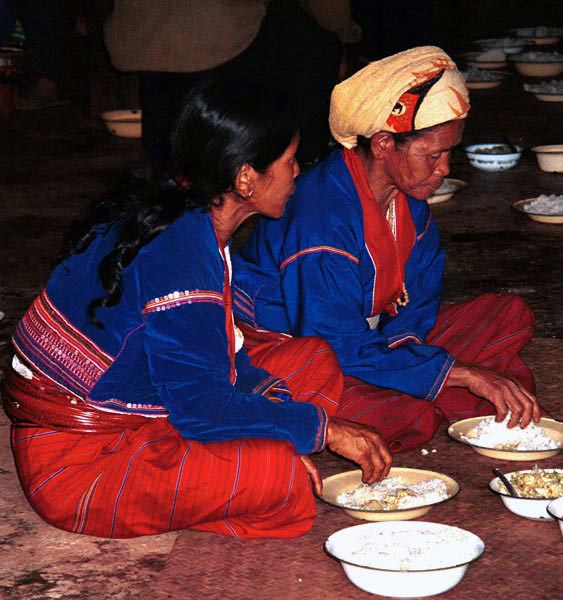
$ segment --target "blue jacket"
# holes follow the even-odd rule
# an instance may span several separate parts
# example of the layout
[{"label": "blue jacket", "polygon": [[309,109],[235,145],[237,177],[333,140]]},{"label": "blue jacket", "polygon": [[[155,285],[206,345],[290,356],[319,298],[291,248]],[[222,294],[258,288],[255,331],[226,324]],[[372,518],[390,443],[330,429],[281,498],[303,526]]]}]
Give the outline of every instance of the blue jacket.
[{"label": "blue jacket", "polygon": [[323,446],[326,416],[323,410],[311,404],[293,401],[285,394],[282,402],[272,402],[263,395],[280,385],[279,379],[252,365],[243,348],[237,354],[229,346],[227,330],[233,326],[232,313],[227,314],[224,301],[226,266],[209,214],[196,210],[186,213],[142,249],[123,273],[123,296],[115,307],[98,309],[97,315],[104,325],[102,330],[88,320],[85,309],[92,299],[104,295],[97,273],[98,262],[114,247],[115,231],[101,232],[85,252],[75,255],[55,269],[43,292],[19,324],[13,337],[14,345],[24,360],[73,393],[100,409],[167,417],[184,437],[205,442],[245,438],[269,438],[292,441],[300,454],[315,451]]},{"label": "blue jacket", "polygon": [[422,398],[434,400],[455,360],[445,349],[426,344],[426,336],[435,323],[439,308],[445,260],[436,225],[431,217],[427,203],[411,198],[407,199],[416,230],[416,242],[406,265],[405,278],[410,301],[395,317],[384,314],[369,320],[374,286],[377,282],[377,273],[365,246],[361,203],[340,150],[336,150],[327,159],[298,178],[296,191],[290,200],[283,217],[279,220],[261,219],[245,248],[233,258],[234,309],[236,317],[255,327],[287,333],[295,336],[318,335],[330,342],[337,354],[344,373],[381,387],[395,389]]}]

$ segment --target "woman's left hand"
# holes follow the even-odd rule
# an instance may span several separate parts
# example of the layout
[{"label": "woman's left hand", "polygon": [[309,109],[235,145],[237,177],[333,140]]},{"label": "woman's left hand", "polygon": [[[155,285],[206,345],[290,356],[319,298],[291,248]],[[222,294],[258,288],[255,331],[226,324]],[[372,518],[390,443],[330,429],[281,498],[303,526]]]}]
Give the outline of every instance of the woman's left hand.
[{"label": "woman's left hand", "polygon": [[320,496],[322,493],[322,481],[319,469],[318,468],[310,457],[305,455],[301,455],[300,457],[308,473],[312,483],[315,493]]}]

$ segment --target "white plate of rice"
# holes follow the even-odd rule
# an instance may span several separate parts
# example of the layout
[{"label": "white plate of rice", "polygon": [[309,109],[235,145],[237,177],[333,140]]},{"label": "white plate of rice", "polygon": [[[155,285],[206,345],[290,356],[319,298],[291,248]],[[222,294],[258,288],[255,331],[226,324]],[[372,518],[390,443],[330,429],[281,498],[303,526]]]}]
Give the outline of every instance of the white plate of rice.
[{"label": "white plate of rice", "polygon": [[385,479],[370,485],[362,483],[362,473],[360,469],[341,473],[323,479],[323,492],[320,498],[328,504],[342,509],[350,516],[360,519],[373,521],[410,520],[424,515],[434,506],[452,499],[460,490],[459,484],[448,475],[428,470],[409,468],[393,467]]},{"label": "white plate of rice", "polygon": [[563,224],[563,195],[549,194],[541,194],[540,196],[517,201],[511,205],[514,209],[525,214],[532,220],[543,223],[556,224]]},{"label": "white plate of rice", "polygon": [[542,418],[539,423],[532,422],[527,428],[523,429],[518,426],[510,429],[506,425],[508,418],[501,422],[496,422],[494,416],[469,418],[449,425],[448,434],[455,440],[471,447],[475,452],[489,457],[506,460],[529,461],[541,460],[555,455],[560,452],[563,446],[563,423],[549,418]]}]

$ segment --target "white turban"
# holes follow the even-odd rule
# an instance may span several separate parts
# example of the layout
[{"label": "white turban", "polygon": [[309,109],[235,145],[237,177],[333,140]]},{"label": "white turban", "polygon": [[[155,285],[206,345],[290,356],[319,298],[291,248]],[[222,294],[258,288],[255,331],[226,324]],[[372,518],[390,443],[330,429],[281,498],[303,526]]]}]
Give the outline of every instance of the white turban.
[{"label": "white turban", "polygon": [[[463,77],[450,57],[441,48],[425,46],[411,49],[371,63],[335,87],[331,96],[329,123],[332,134],[339,143],[348,148],[356,147],[358,135],[369,138],[379,131],[389,131],[396,132],[417,130],[466,117],[470,108],[468,92]],[[418,92],[417,88],[423,84],[427,84]]]}]

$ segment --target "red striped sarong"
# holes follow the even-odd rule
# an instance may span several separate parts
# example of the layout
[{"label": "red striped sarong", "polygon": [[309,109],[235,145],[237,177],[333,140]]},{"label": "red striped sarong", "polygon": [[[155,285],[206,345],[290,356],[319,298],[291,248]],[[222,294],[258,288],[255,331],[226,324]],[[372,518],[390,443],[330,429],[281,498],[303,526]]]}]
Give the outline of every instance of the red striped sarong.
[{"label": "red striped sarong", "polygon": [[[511,294],[487,294],[471,300],[445,305],[440,309],[436,324],[427,339],[427,343],[445,348],[456,358],[461,361],[490,368],[519,380],[527,390],[535,392],[535,385],[533,375],[518,353],[532,338],[535,321],[532,311],[522,299]],[[351,377],[345,377],[344,392],[337,416],[374,426],[388,443],[393,452],[403,452],[423,445],[433,437],[443,420],[450,422],[477,416],[495,414],[495,408],[491,403],[462,388],[447,388],[440,392],[433,402],[417,398],[392,390],[379,388]]]},{"label": "red striped sarong", "polygon": [[[127,429],[117,433],[79,433],[53,430],[46,427],[14,425],[12,429],[12,447],[22,487],[32,507],[44,520],[63,530],[102,537],[125,538],[191,528],[244,538],[274,537],[287,538],[303,534],[312,527],[316,513],[315,502],[307,472],[292,443],[266,439],[245,439],[204,444],[184,439],[165,418],[147,418],[147,424],[135,429]],[[284,379],[295,400],[316,403],[334,415],[342,390],[342,376],[336,357],[326,342],[313,338],[283,341],[276,336],[266,344],[257,346],[251,351],[253,363]]]}]

